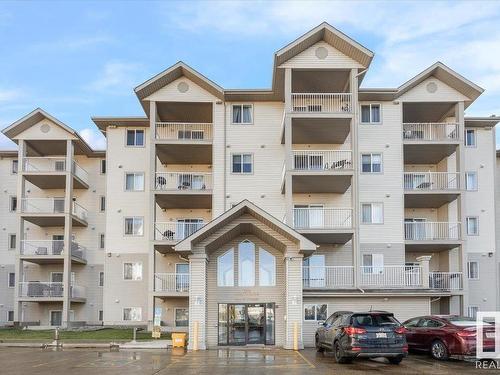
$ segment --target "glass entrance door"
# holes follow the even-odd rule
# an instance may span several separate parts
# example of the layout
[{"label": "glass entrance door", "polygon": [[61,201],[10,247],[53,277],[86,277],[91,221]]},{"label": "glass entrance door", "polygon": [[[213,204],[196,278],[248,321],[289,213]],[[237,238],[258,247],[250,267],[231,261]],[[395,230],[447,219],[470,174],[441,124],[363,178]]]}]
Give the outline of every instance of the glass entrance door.
[{"label": "glass entrance door", "polygon": [[265,344],[265,308],[264,304],[255,304],[247,306],[248,324],[248,331],[247,344]]},{"label": "glass entrance door", "polygon": [[242,304],[243,305],[229,305],[229,325],[228,323],[229,331],[229,339],[228,341],[229,345],[246,345],[246,305]]}]

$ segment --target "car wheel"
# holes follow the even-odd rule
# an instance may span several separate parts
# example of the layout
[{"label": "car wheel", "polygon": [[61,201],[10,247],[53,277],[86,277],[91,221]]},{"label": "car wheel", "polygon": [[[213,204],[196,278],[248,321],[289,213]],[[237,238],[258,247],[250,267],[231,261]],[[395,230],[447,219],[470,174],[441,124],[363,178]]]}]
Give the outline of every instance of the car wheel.
[{"label": "car wheel", "polygon": [[320,352],[321,353],[325,351],[325,350],[322,346],[319,341],[319,337],[317,334],[315,337],[315,345],[317,352]]},{"label": "car wheel", "polygon": [[403,359],[403,357],[401,356],[397,357],[391,357],[387,358],[390,363],[395,365],[399,365]]},{"label": "car wheel", "polygon": [[334,345],[334,356],[337,363],[341,364],[350,363],[352,359],[346,356],[345,356],[342,348],[339,342],[337,340]]},{"label": "car wheel", "polygon": [[433,358],[439,360],[444,360],[448,359],[449,356],[447,348],[441,340],[436,340],[432,342],[430,351]]}]

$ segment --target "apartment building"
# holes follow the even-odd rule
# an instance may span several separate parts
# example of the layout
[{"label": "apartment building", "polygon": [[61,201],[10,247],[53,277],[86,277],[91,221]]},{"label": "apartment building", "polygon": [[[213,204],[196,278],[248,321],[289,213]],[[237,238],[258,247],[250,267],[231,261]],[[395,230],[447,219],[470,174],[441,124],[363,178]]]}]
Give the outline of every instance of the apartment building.
[{"label": "apartment building", "polygon": [[336,310],[380,309],[393,311],[400,320],[426,313],[474,314],[478,310],[498,310],[495,216],[495,126],[500,117],[466,118],[465,111],[484,90],[439,62],[397,88],[361,88],[361,84],[373,58],[372,52],[325,22],[274,53],[272,88],[259,90],[225,90],[181,61],[134,89],[146,115],[142,117],[92,117],[108,141],[106,153],[93,151],[73,130],[42,110],[36,110],[3,131],[20,146],[16,154],[4,152],[0,164],[4,177],[4,208],[17,196],[17,214],[4,209],[4,243],[17,247],[2,253],[6,278],[13,287],[4,292],[9,320],[59,325],[99,321],[107,325],[161,325],[163,329],[190,332],[189,347],[201,349],[227,345],[261,344],[292,348],[297,337],[298,347],[313,346],[316,326]]}]

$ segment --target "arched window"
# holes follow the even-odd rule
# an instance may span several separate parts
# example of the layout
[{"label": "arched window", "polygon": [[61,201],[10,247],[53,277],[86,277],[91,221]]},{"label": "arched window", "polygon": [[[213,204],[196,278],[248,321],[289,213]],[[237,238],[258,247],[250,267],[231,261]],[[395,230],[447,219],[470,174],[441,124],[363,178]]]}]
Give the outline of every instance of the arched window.
[{"label": "arched window", "polygon": [[276,264],[275,257],[270,253],[262,248],[259,248],[259,286],[276,286]]},{"label": "arched window", "polygon": [[217,282],[218,286],[234,286],[234,250],[230,249],[225,253],[221,255],[217,258]]},{"label": "arched window", "polygon": [[255,246],[251,241],[245,240],[238,245],[238,286],[255,286]]}]

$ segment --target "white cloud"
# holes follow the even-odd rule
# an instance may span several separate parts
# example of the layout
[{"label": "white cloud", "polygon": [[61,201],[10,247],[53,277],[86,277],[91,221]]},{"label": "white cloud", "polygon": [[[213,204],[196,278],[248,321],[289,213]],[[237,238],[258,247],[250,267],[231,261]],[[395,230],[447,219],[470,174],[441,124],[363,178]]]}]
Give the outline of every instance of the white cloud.
[{"label": "white cloud", "polygon": [[95,150],[102,150],[106,149],[106,139],[101,132],[95,129],[91,128],[84,128],[78,132],[81,137]]},{"label": "white cloud", "polygon": [[115,61],[113,62],[109,62],[105,64],[99,77],[84,88],[89,90],[102,92],[107,94],[128,95],[130,92],[130,88],[135,86],[139,80],[137,78],[140,73],[141,68],[140,64]]}]

